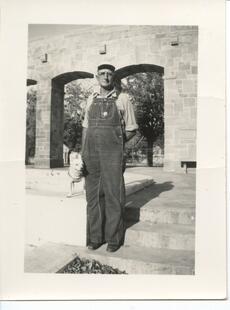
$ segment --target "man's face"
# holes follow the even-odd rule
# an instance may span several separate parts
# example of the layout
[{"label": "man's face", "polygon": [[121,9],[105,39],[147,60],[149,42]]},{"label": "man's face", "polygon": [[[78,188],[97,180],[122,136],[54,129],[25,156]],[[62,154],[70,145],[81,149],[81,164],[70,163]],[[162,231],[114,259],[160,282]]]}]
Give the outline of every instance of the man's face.
[{"label": "man's face", "polygon": [[98,70],[97,77],[98,82],[100,86],[106,89],[111,89],[113,86],[113,82],[114,72],[109,69],[100,69],[102,70]]}]

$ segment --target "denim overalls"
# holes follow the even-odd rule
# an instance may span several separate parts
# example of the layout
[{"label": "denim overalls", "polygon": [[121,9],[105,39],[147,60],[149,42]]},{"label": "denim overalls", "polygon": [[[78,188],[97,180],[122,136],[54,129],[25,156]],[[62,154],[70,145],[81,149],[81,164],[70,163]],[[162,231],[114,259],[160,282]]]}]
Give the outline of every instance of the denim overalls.
[{"label": "denim overalls", "polygon": [[95,97],[88,111],[88,126],[83,149],[83,159],[86,165],[87,173],[86,180],[87,218],[87,245],[90,242],[96,243],[107,242],[112,245],[120,245],[123,241],[124,230],[123,217],[125,201],[125,191],[123,173],[123,156],[124,142],[119,112],[116,105],[116,98],[111,97],[101,98]]}]

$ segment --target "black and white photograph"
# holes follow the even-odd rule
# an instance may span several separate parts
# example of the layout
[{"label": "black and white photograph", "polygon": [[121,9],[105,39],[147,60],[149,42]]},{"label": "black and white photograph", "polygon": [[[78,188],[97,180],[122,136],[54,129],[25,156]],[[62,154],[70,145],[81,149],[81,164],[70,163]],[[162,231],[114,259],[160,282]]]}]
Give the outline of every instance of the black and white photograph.
[{"label": "black and white photograph", "polygon": [[30,24],[28,30],[28,61],[25,168],[26,172],[26,223],[25,272],[46,273],[159,274],[194,275],[195,271],[196,125],[198,55],[198,26],[192,26],[52,25]]},{"label": "black and white photograph", "polygon": [[0,163],[0,212],[0,299],[15,300],[176,300],[225,299],[227,290],[226,203],[226,135],[225,0],[186,0],[124,1],[109,2],[105,0],[39,0],[9,0],[1,2],[0,26],[1,64]]}]

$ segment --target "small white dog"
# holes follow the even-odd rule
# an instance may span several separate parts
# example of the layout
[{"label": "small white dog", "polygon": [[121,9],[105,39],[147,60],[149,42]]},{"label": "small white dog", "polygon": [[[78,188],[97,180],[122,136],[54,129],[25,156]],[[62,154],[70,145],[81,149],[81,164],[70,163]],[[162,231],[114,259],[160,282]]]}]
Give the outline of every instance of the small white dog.
[{"label": "small white dog", "polygon": [[79,182],[83,181],[83,193],[85,193],[85,185],[83,173],[84,165],[82,158],[80,154],[80,153],[73,151],[70,155],[70,164],[68,172],[68,174],[71,178],[70,187],[70,192],[67,196],[68,198],[74,196],[75,192],[74,191],[75,184],[79,183]]}]

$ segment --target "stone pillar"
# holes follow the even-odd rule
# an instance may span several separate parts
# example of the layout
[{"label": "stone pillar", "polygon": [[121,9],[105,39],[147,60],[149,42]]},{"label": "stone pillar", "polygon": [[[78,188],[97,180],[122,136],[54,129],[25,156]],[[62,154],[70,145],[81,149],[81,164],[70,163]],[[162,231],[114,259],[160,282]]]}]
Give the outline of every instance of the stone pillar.
[{"label": "stone pillar", "polygon": [[175,113],[175,107],[179,106],[176,87],[176,77],[172,75],[169,75],[166,70],[164,81],[164,99],[165,103],[164,110],[164,118],[165,122],[164,135],[164,171],[173,171],[178,170],[180,166],[178,150],[176,147],[176,130],[179,118],[177,113]]},{"label": "stone pillar", "polygon": [[37,95],[36,118],[36,138],[35,161],[35,168],[50,168],[63,167],[63,115],[64,86],[53,82],[51,79],[46,78],[39,81],[38,86]]},{"label": "stone pillar", "polygon": [[50,166],[51,168],[62,167],[64,166],[63,153],[63,141],[64,119],[64,85],[56,82],[52,82],[51,99],[51,122],[50,145]]},{"label": "stone pillar", "polygon": [[[165,68],[164,88],[165,96],[165,152],[164,169],[168,171],[182,171],[181,162],[183,161],[196,162],[196,122],[197,90],[197,54],[196,49],[189,47],[185,44],[181,43],[181,47],[175,50],[171,49],[170,53],[172,62]],[[183,37],[179,38],[182,42]],[[190,45],[191,40],[189,42]]]},{"label": "stone pillar", "polygon": [[36,136],[35,159],[35,168],[50,168],[50,124],[51,116],[50,118],[51,108],[51,79],[45,78],[38,81],[37,92],[36,115]]}]

